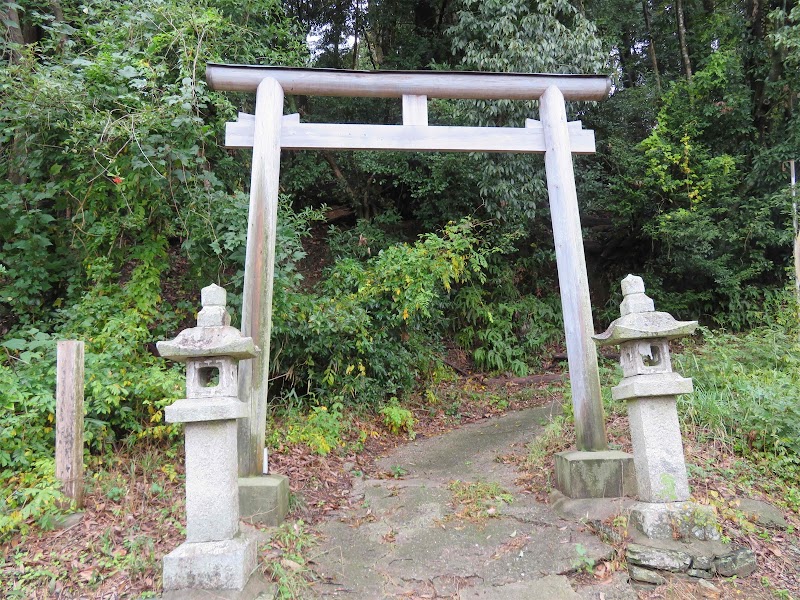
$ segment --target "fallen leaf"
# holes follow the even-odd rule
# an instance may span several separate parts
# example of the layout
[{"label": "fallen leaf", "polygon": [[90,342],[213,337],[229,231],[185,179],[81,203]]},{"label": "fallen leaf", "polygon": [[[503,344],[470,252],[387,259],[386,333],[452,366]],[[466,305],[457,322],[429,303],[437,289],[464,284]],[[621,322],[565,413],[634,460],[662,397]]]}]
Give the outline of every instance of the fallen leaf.
[{"label": "fallen leaf", "polygon": [[295,572],[301,571],[303,567],[298,563],[292,560],[286,558],[282,558],[280,562],[283,567]]}]

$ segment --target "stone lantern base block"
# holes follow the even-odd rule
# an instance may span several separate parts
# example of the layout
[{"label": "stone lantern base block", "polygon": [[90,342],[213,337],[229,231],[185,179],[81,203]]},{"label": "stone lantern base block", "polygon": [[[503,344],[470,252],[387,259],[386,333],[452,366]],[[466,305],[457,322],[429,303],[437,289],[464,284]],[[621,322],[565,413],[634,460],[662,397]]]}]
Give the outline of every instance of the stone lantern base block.
[{"label": "stone lantern base block", "polygon": [[277,526],[283,523],[288,512],[289,500],[289,478],[283,475],[272,474],[252,477],[238,478],[239,494],[240,518],[252,525],[257,524],[271,526]]},{"label": "stone lantern base block", "polygon": [[257,564],[257,541],[254,536],[241,533],[231,540],[208,542],[185,542],[162,558],[163,572],[163,586],[165,591],[192,590],[244,590]]},{"label": "stone lantern base block", "polygon": [[684,502],[658,503],[637,502],[630,509],[629,525],[634,529],[648,538],[659,540],[690,539],[705,541],[720,541],[720,531],[717,516],[712,507],[689,501]]},{"label": "stone lantern base block", "polygon": [[251,577],[244,589],[240,590],[213,590],[189,589],[166,591],[160,596],[160,600],[274,600],[278,599],[277,585],[266,580],[260,573],[256,572]]},{"label": "stone lantern base block", "polygon": [[561,493],[570,498],[609,498],[636,495],[636,482],[633,458],[630,454],[614,450],[604,451],[569,451],[556,453],[556,487]]}]

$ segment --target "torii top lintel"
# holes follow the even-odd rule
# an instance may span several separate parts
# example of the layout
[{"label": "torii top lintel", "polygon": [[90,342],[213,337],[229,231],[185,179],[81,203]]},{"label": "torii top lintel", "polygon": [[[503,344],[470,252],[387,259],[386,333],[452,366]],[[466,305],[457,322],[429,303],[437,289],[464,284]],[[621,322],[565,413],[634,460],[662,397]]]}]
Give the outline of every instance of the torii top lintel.
[{"label": "torii top lintel", "polygon": [[245,65],[232,65],[209,63],[206,72],[207,81],[213,90],[255,92],[260,82],[266,78],[273,78],[280,84],[286,94],[355,97],[401,97],[405,95],[418,95],[430,98],[535,100],[539,98],[548,87],[556,86],[567,100],[595,101],[607,98],[611,88],[611,79],[603,75],[502,73],[459,71],[366,71]]}]

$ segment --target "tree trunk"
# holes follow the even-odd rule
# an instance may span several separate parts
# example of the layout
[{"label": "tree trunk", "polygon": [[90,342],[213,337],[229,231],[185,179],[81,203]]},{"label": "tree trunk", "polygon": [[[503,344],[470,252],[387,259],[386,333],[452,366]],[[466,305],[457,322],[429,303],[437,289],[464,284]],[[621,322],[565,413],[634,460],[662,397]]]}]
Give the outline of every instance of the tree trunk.
[{"label": "tree trunk", "polygon": [[638,78],[637,74],[634,70],[634,66],[637,61],[633,60],[632,46],[634,45],[634,36],[630,30],[623,32],[623,41],[624,47],[620,49],[619,53],[620,63],[623,73],[622,81],[624,86],[628,88],[633,88],[636,84]]},{"label": "tree trunk", "polygon": [[[16,8],[16,4],[8,0],[0,11],[0,16],[5,24],[6,34],[6,38],[13,44],[21,46],[25,44],[18,12]],[[15,47],[11,47],[9,55],[9,64],[18,64],[22,56]]]},{"label": "tree trunk", "polygon": [[[21,60],[23,54],[17,49],[25,44],[25,40],[23,34],[18,12],[15,3],[7,0],[0,11],[0,16],[3,20],[6,30],[6,38],[13,44],[9,51],[8,60],[10,65],[18,64]],[[11,142],[11,146],[9,150],[10,162],[8,169],[8,178],[13,184],[21,185],[27,182],[27,178],[17,171],[17,165],[21,157],[25,152],[22,132],[17,132]]]},{"label": "tree trunk", "polygon": [[660,73],[657,58],[654,37],[652,31],[651,19],[648,4],[648,0],[642,0],[643,15],[644,17],[646,27],[646,31],[649,42],[648,49],[648,53],[650,57],[654,75],[657,93],[661,96],[661,86]]},{"label": "tree trunk", "polygon": [[353,31],[354,41],[353,48],[352,69],[355,70],[358,68],[359,40],[360,18],[360,0],[355,0],[354,5],[354,12]]},{"label": "tree trunk", "polygon": [[[54,17],[54,21],[60,24],[64,23],[64,14],[59,0],[50,0],[50,5],[52,9]],[[58,47],[59,51],[62,51],[67,39],[66,33],[62,33],[59,40]]]},{"label": "tree trunk", "polygon": [[331,168],[336,179],[344,189],[347,194],[351,198],[354,208],[360,211],[359,217],[366,218],[369,216],[364,214],[364,202],[355,189],[351,185],[341,170],[335,158],[331,152],[327,150],[322,150],[321,154]]},{"label": "tree trunk", "polygon": [[692,75],[692,70],[686,38],[685,20],[682,0],[676,0],[676,14],[678,34],[681,56],[687,80],[687,81],[691,81]]}]

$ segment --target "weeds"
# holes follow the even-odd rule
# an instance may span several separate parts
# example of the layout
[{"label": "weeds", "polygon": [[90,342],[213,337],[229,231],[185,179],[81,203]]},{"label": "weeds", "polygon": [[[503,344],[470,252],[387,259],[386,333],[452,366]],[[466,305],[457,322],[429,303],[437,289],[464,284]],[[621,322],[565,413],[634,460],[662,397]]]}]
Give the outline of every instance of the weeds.
[{"label": "weeds", "polygon": [[528,446],[528,464],[530,468],[544,468],[548,466],[547,462],[554,453],[564,449],[566,445],[564,433],[565,418],[562,416],[556,416],[550,422],[545,425],[543,432],[534,439]]},{"label": "weeds", "polygon": [[496,483],[476,482],[464,482],[456,480],[451,482],[448,486],[453,495],[454,501],[462,506],[461,510],[456,514],[457,517],[473,521],[480,522],[492,517],[498,516],[498,509],[504,505],[513,502],[513,496]]},{"label": "weeds", "polygon": [[273,421],[268,429],[271,433],[268,444],[272,447],[279,447],[283,444],[303,444],[309,447],[314,453],[324,456],[335,450],[346,446],[345,439],[351,428],[353,421],[343,413],[343,405],[337,401],[329,407],[322,405],[313,407],[307,414],[303,415],[297,410],[289,410],[281,415],[282,427],[277,427]]},{"label": "weeds", "polygon": [[271,541],[264,559],[264,572],[278,585],[278,597],[282,600],[292,600],[304,597],[304,593],[308,591],[311,574],[306,555],[308,551],[315,543],[314,535],[307,529],[304,521],[300,520],[292,523],[287,522],[280,526]]},{"label": "weeds", "polygon": [[675,356],[675,370],[694,380],[695,393],[679,397],[679,409],[685,426],[693,437],[730,446],[739,454],[754,460],[761,467],[779,476],[791,486],[800,474],[800,346],[791,332],[773,328],[762,328],[743,335],[704,331],[704,344]]},{"label": "weeds", "polygon": [[588,555],[588,549],[582,544],[578,543],[575,547],[577,557],[573,564],[574,569],[578,572],[592,573],[595,567],[596,561]]},{"label": "weeds", "polygon": [[415,420],[411,411],[401,407],[397,398],[393,397],[390,402],[379,411],[383,418],[384,423],[392,434],[399,435],[405,431],[409,439],[415,439],[416,435],[413,428],[415,423]]}]

